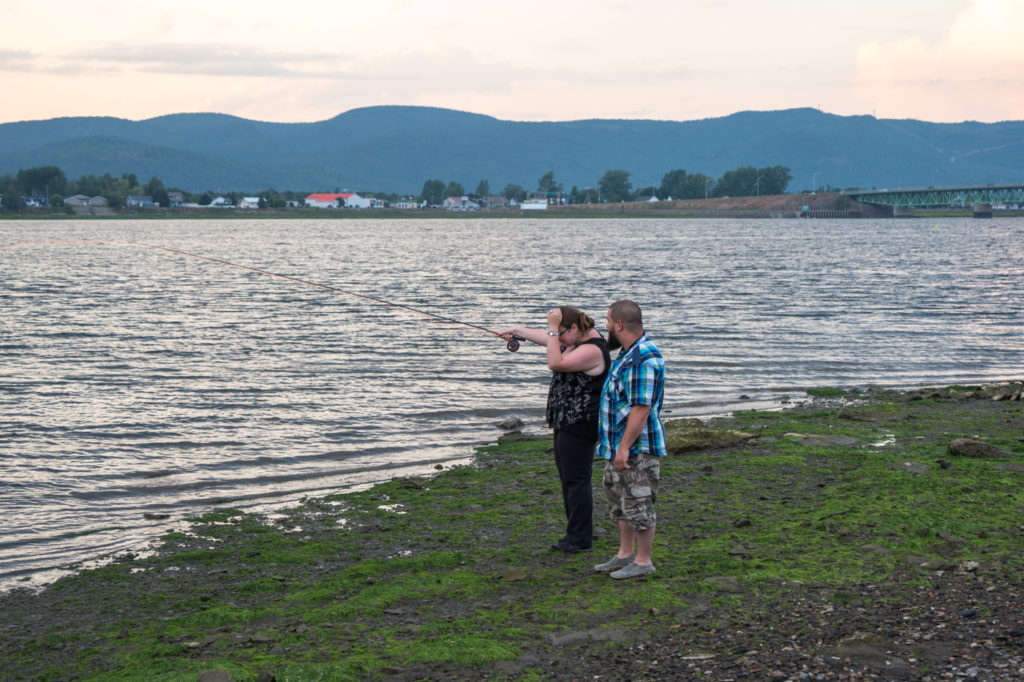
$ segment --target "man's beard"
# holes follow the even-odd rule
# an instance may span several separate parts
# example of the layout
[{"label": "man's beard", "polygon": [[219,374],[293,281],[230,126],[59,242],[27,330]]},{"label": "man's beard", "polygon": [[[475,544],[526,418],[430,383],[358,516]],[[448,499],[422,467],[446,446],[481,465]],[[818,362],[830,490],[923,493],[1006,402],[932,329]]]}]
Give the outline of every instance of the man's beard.
[{"label": "man's beard", "polygon": [[612,329],[607,330],[608,335],[607,344],[607,348],[610,350],[614,350],[618,349],[622,347],[621,341],[617,337]]}]

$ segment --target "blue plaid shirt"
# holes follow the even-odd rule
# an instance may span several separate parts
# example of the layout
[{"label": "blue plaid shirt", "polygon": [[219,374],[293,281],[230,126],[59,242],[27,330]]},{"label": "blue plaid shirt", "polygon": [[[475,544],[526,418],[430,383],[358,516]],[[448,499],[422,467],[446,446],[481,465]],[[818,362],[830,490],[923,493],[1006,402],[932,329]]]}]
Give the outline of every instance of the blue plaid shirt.
[{"label": "blue plaid shirt", "polygon": [[651,411],[643,430],[630,449],[630,456],[642,453],[658,456],[666,455],[664,429],[660,417],[663,400],[663,391],[665,376],[664,360],[659,350],[645,333],[630,348],[622,350],[612,364],[601,394],[598,451],[599,455],[609,460],[614,459],[618,445],[623,435],[630,410],[633,405],[651,405]]}]

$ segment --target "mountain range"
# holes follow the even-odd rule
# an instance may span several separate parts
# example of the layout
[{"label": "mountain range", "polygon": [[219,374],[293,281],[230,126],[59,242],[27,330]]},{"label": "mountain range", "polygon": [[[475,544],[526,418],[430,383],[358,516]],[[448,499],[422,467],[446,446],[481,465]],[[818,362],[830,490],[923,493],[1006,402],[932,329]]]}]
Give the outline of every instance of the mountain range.
[{"label": "mountain range", "polygon": [[510,182],[531,190],[548,170],[565,187],[595,187],[607,169],[629,170],[634,187],[659,185],[664,174],[678,168],[715,177],[735,168],[782,165],[791,169],[790,191],[828,187],[884,188],[1000,184],[1024,181],[1024,121],[943,123],[835,115],[808,108],[773,111],[745,111],[722,117],[688,121],[598,119],[561,122],[519,122],[448,109],[402,106],[357,108],[325,121],[306,123],[263,122],[215,113],[175,114],[137,121],[111,117],[74,117],[0,124],[0,175],[38,166],[58,165],[70,180],[89,174],[135,174],[142,183],[156,175],[169,187],[193,192],[268,189],[306,191],[352,190],[418,194],[427,179],[459,182],[472,191],[484,179],[495,194]]}]

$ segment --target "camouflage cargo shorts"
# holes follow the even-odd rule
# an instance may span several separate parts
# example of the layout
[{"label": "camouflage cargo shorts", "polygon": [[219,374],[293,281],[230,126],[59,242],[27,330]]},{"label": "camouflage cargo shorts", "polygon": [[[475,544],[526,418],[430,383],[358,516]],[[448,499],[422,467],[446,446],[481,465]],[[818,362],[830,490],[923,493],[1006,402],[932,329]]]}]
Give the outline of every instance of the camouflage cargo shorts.
[{"label": "camouflage cargo shorts", "polygon": [[621,472],[616,471],[611,460],[606,462],[603,478],[604,487],[612,520],[617,523],[621,519],[625,520],[633,530],[646,530],[656,526],[656,516],[654,508],[660,475],[660,457],[640,454],[629,458],[629,468]]}]

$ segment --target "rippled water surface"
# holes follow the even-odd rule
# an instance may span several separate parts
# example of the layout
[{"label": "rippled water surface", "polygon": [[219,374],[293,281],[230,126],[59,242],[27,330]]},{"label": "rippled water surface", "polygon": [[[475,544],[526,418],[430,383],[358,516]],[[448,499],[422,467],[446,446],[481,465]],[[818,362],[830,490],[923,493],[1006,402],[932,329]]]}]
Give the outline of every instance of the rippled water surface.
[{"label": "rippled water surface", "polygon": [[54,574],[47,570],[126,549],[137,549],[182,519],[218,505],[257,509],[469,460],[475,445],[496,439],[500,420],[515,414],[539,431],[548,375],[540,349],[527,347],[514,354],[486,332],[434,323],[409,312],[296,282],[131,243],[162,246],[367,295],[493,329],[512,323],[542,326],[546,309],[558,303],[578,304],[601,322],[608,302],[631,297],[642,304],[648,330],[667,356],[667,405],[675,415],[720,413],[738,406],[764,406],[813,386],[948,384],[1024,377],[1024,222],[1017,220],[774,221],[770,220],[436,220],[0,222],[0,515],[0,589]]}]

